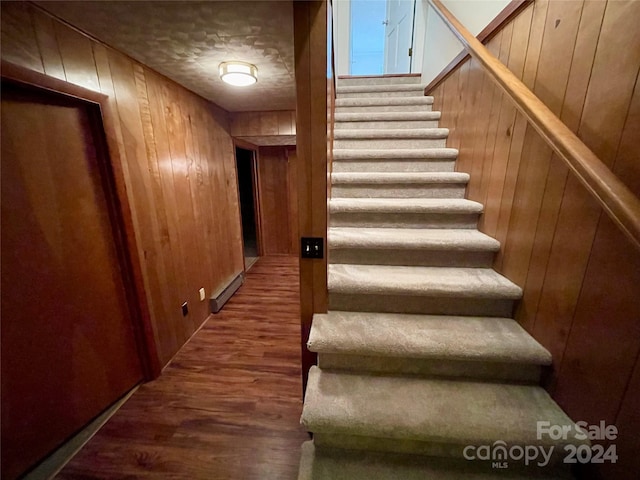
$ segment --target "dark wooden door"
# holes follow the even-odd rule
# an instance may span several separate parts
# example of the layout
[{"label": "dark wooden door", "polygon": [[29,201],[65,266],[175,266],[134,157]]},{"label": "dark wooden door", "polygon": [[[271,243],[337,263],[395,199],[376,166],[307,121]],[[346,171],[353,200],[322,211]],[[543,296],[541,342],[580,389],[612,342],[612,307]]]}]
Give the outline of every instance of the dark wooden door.
[{"label": "dark wooden door", "polygon": [[2,478],[15,478],[57,447],[142,379],[142,370],[134,336],[131,309],[127,299],[121,247],[118,238],[117,208],[112,191],[107,157],[102,146],[102,125],[93,105],[56,94],[24,89],[2,83],[1,231],[1,389]]}]

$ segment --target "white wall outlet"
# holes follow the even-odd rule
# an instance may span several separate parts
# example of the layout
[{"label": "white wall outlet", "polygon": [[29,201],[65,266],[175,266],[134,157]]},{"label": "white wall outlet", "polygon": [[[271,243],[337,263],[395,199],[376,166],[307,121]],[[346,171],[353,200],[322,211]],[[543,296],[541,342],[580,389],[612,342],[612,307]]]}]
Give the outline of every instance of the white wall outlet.
[{"label": "white wall outlet", "polygon": [[205,289],[206,288],[201,288],[200,287],[199,292],[200,301],[204,301],[206,296]]}]

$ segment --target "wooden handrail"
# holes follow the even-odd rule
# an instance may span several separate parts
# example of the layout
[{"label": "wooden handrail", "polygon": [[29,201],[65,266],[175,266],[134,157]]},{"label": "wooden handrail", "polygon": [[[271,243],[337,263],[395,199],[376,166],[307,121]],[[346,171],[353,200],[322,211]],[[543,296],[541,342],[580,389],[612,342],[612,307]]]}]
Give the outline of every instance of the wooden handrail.
[{"label": "wooden handrail", "polygon": [[610,217],[622,230],[636,247],[640,249],[640,200],[560,119],[501,62],[486,49],[456,18],[439,0],[428,0],[429,4],[462,43],[471,56],[477,59],[489,75],[513,100],[517,109],[525,116],[534,128],[554,151],[559,155],[587,189],[593,195]]}]

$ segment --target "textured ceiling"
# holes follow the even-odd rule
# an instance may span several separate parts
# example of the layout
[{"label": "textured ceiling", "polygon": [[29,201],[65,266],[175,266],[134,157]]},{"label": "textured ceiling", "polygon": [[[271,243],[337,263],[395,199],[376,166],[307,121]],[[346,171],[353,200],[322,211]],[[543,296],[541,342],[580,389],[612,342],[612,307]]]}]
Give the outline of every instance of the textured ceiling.
[{"label": "textured ceiling", "polygon": [[[57,2],[37,2],[44,8],[75,26],[154,69],[231,112],[242,111],[295,110],[295,90],[292,1],[106,1]],[[239,60],[255,64],[258,68],[258,84],[244,88],[228,86],[221,81],[218,75],[218,64],[230,60]]]}]

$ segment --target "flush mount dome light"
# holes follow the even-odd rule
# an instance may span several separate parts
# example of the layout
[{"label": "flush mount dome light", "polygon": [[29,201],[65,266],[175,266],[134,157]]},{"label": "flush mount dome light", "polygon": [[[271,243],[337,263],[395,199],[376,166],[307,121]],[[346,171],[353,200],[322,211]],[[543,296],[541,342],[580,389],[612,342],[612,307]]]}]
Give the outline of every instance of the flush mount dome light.
[{"label": "flush mount dome light", "polygon": [[257,66],[248,63],[237,61],[230,61],[228,62],[224,62],[219,65],[219,70],[220,78],[226,83],[235,86],[248,86],[257,82]]}]

